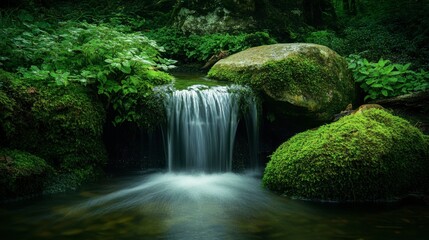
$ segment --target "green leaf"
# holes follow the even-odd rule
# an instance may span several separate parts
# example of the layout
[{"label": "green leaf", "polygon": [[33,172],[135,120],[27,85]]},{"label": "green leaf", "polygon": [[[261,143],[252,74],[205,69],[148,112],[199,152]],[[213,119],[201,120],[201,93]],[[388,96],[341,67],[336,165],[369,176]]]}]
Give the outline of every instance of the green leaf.
[{"label": "green leaf", "polygon": [[131,73],[131,69],[129,61],[124,61],[126,62],[122,62],[122,66],[118,68],[124,73],[129,74]]},{"label": "green leaf", "polygon": [[138,85],[140,81],[140,80],[137,76],[133,75],[132,77],[131,75],[129,79],[130,81],[133,85]]}]

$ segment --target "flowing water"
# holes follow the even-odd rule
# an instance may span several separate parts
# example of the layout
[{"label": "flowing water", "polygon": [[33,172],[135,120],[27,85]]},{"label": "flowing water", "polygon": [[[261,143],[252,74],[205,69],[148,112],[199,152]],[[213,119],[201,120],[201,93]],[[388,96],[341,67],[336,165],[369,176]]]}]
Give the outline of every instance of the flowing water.
[{"label": "flowing water", "polygon": [[167,97],[165,103],[168,119],[166,134],[168,171],[143,172],[113,177],[83,189],[79,192],[72,192],[12,203],[0,205],[0,239],[79,239],[84,240],[131,239],[325,239],[426,239],[429,235],[429,207],[416,205],[362,206],[347,207],[336,204],[322,204],[293,200],[270,193],[261,186],[260,172],[232,173],[231,168],[235,135],[240,119],[245,119],[249,142],[249,160],[242,164],[248,169],[257,169],[258,121],[256,104],[243,89],[232,87],[200,88],[191,87],[190,89],[173,92]]},{"label": "flowing water", "polygon": [[416,205],[399,205],[367,207],[350,207],[333,204],[319,204],[288,199],[268,192],[264,190],[258,177],[253,175],[228,173],[208,174],[163,173],[136,174],[123,177],[116,177],[86,188],[80,192],[63,194],[0,206],[0,239],[101,239],[232,239],[372,239],[376,240],[409,239],[426,239],[429,235],[429,207]]},{"label": "flowing water", "polygon": [[249,143],[250,152],[249,157],[252,161],[248,164],[247,168],[255,169],[257,161],[256,156],[258,148],[257,143],[257,110],[255,101],[251,94],[250,89],[238,86],[221,86],[209,88],[205,86],[198,85],[189,88],[185,90],[175,91],[167,97],[165,102],[167,114],[167,155],[169,171],[204,172],[230,172],[232,169],[232,158],[235,138],[240,117],[240,115],[245,115],[246,125],[249,130]]}]

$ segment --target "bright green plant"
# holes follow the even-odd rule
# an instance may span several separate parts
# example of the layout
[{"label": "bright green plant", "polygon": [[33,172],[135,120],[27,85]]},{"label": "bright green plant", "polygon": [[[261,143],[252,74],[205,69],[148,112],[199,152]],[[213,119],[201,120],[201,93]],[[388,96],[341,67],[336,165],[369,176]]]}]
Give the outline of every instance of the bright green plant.
[{"label": "bright green plant", "polygon": [[[107,106],[111,106],[116,114],[113,123],[118,124],[127,121],[139,123],[144,114],[141,109],[144,104],[145,99],[151,95],[153,86],[168,83],[172,80],[171,76],[163,72],[173,67],[175,61],[162,58],[159,53],[165,50],[139,32],[131,33],[125,33],[119,28],[115,28],[108,25],[98,25],[86,23],[65,22],[60,24],[57,28],[25,23],[23,31],[10,39],[9,44],[12,48],[3,58],[18,59],[15,67],[19,66],[18,71],[25,80],[32,81],[47,81],[56,85],[68,85],[72,82],[79,82],[85,85],[95,85],[99,94],[106,97]],[[13,69],[13,65],[8,67]]]},{"label": "bright green plant", "polygon": [[351,55],[348,57],[349,65],[349,69],[351,69],[355,80],[366,93],[364,100],[372,100],[401,95],[417,91],[423,91],[429,88],[429,72],[422,70],[418,72],[409,69],[410,63],[404,65],[400,64],[394,64],[387,60],[381,59],[377,62],[369,62],[368,60],[357,55]]}]

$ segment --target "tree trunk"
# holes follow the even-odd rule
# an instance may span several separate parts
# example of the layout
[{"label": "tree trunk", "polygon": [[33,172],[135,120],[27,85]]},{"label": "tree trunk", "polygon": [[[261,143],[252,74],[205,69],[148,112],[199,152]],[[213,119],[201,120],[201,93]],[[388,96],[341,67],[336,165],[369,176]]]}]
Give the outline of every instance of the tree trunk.
[{"label": "tree trunk", "polygon": [[350,11],[349,0],[345,0],[341,1],[343,2],[343,10],[345,15],[349,15],[350,13]]},{"label": "tree trunk", "polygon": [[322,4],[323,0],[304,0],[303,3],[303,7],[305,20],[307,24],[314,26],[319,26],[323,25],[322,12]]},{"label": "tree trunk", "polygon": [[[329,23],[330,22],[335,21],[336,17],[335,10],[333,6],[333,4],[331,0],[304,0],[303,3],[303,9],[305,22],[310,25],[317,27],[319,27]],[[326,18],[324,18],[324,15],[326,15]]]},{"label": "tree trunk", "polygon": [[356,0],[350,0],[350,7],[349,5],[350,9],[350,14],[354,16],[357,14],[357,7]]}]

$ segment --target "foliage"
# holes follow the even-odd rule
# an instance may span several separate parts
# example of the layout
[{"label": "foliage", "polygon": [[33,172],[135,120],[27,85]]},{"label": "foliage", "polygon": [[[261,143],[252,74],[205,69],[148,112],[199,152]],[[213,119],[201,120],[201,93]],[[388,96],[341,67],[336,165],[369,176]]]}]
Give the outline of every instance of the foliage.
[{"label": "foliage", "polygon": [[0,149],[0,200],[7,198],[24,196],[31,194],[37,194],[42,192],[43,186],[49,174],[52,174],[52,168],[42,159],[38,157],[22,151],[5,149]]},{"label": "foliage", "polygon": [[346,56],[352,54],[358,54],[372,61],[375,61],[382,57],[386,59],[391,59],[396,62],[404,62],[415,61],[415,54],[417,47],[414,43],[406,39],[404,35],[400,33],[391,33],[386,27],[372,23],[368,23],[362,20],[352,24],[348,24],[346,28],[341,31],[336,32],[331,30],[321,30],[308,33],[303,40],[306,42],[314,43],[327,46],[334,50],[340,54]]},{"label": "foliage", "polygon": [[186,61],[191,62],[205,62],[212,56],[217,54],[222,51],[227,51],[231,54],[241,51],[254,46],[264,45],[276,43],[276,42],[269,34],[265,32],[243,33],[235,35],[231,35],[227,33],[223,34],[214,34],[200,35],[192,34],[188,37],[178,30],[173,28],[164,27],[164,28],[157,29],[150,32],[147,35],[151,38],[157,41],[157,43],[164,47],[169,57],[177,59],[182,59],[186,58]]},{"label": "foliage", "polygon": [[334,31],[326,30],[319,30],[321,31],[316,31],[308,33],[305,37],[304,41],[310,43],[314,43],[326,46],[334,50],[340,54],[342,54],[346,51],[345,49],[347,44],[346,43],[345,39],[338,37]]},{"label": "foliage", "polygon": [[385,26],[369,22],[365,19],[349,25],[344,31],[343,34],[346,41],[346,46],[348,46],[344,52],[344,55],[355,54],[359,54],[372,61],[376,61],[380,58],[390,59],[395,62],[404,63],[415,60],[414,56],[418,50],[417,46],[411,41],[405,37],[402,33],[389,31]]},{"label": "foliage", "polygon": [[421,131],[414,127],[410,123],[383,110],[375,109],[370,109],[342,118],[338,121],[314,130],[310,130],[296,135],[280,146],[273,154],[265,170],[263,181],[264,185],[270,189],[286,195],[300,198],[326,200],[345,201],[368,201],[385,200],[418,190],[428,184],[429,156],[429,150]]},{"label": "foliage", "polygon": [[35,24],[25,23],[19,33],[10,29],[4,29],[4,32],[11,34],[11,38],[5,43],[9,50],[3,55],[3,59],[13,59],[9,63],[5,63],[5,67],[12,70],[17,67],[22,77],[28,81],[47,81],[53,84],[66,86],[73,82],[77,82],[87,85],[96,85],[99,95],[105,96],[107,105],[112,107],[116,114],[113,123],[118,124],[127,121],[139,123],[144,117],[141,108],[145,100],[152,92],[153,86],[168,83],[173,79],[163,71],[170,69],[174,61],[162,58],[158,55],[164,50],[153,41],[144,36],[140,32],[130,33],[122,32],[120,27],[115,28],[102,24],[98,25],[85,23],[67,22],[60,23],[57,29],[39,22]]},{"label": "foliage", "polygon": [[[325,44],[344,56],[351,54],[358,54],[370,61],[377,61],[381,58],[404,64],[412,61],[414,67],[428,69],[427,62],[429,55],[429,31],[426,30],[429,22],[428,12],[429,6],[425,1],[409,1],[405,0],[391,1],[387,0],[373,1],[355,0],[349,1],[335,0],[334,5],[338,17],[333,21],[337,28],[331,28],[319,29],[315,32],[320,38],[311,36],[310,42]],[[331,39],[326,40],[325,36],[318,33],[328,32]],[[341,39],[344,44],[335,45],[335,38]],[[313,33],[309,33],[305,38],[309,38]]]},{"label": "foliage", "polygon": [[387,60],[380,59],[378,62],[369,62],[368,60],[357,55],[350,55],[348,59],[349,63],[349,67],[353,72],[354,79],[366,93],[365,100],[371,99],[371,100],[401,95],[417,91],[423,91],[429,88],[429,72],[422,70],[416,72],[409,69],[410,63],[404,65],[400,64],[394,64]]},{"label": "foliage", "polygon": [[51,174],[47,179],[47,183],[44,189],[44,193],[50,194],[55,193],[62,192],[70,190],[75,190],[83,184],[98,178],[103,174],[100,169],[92,166],[85,166],[66,172],[56,172],[55,174]]}]

